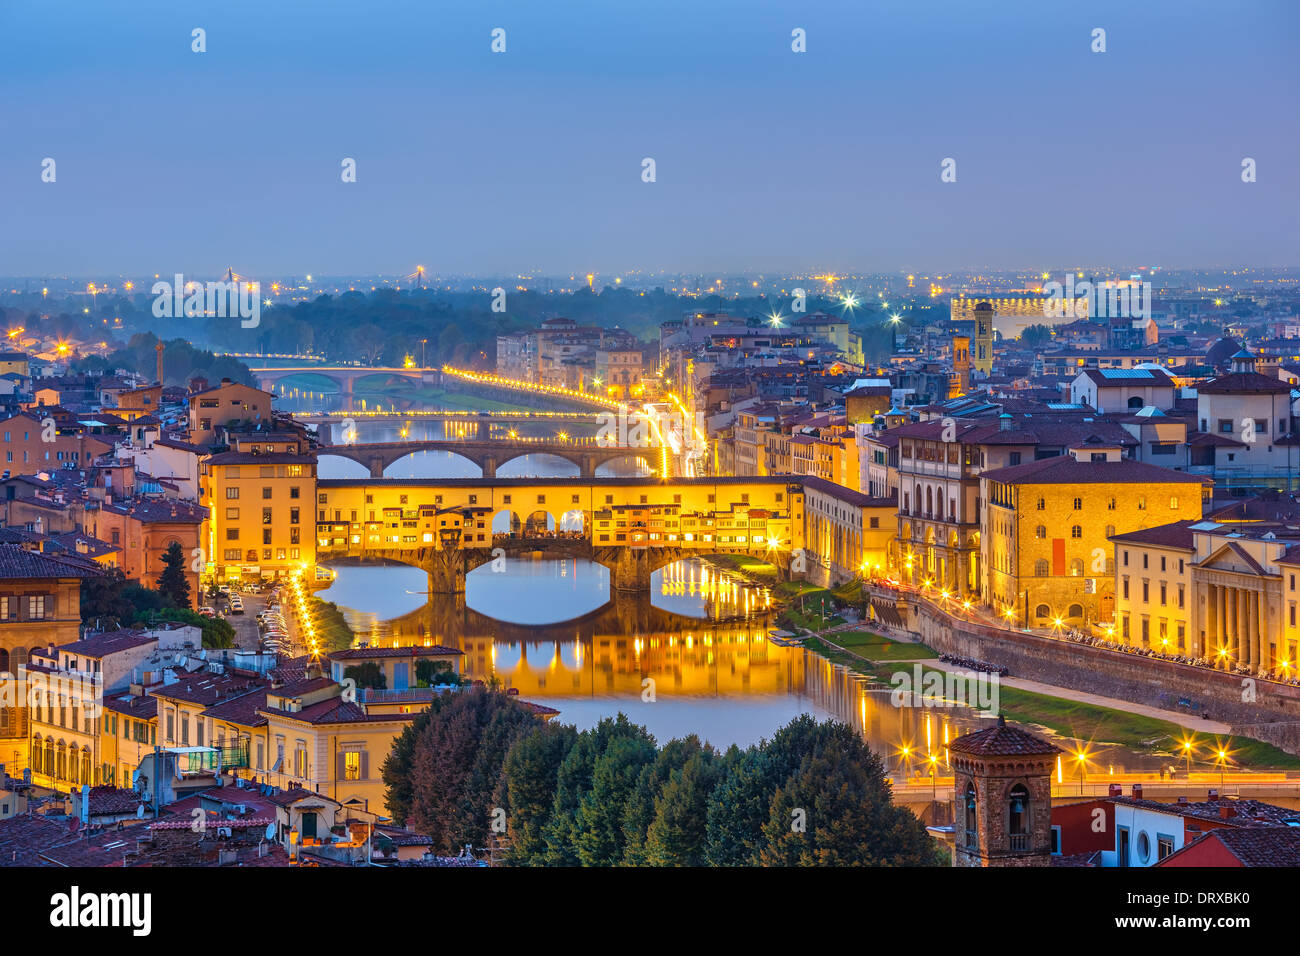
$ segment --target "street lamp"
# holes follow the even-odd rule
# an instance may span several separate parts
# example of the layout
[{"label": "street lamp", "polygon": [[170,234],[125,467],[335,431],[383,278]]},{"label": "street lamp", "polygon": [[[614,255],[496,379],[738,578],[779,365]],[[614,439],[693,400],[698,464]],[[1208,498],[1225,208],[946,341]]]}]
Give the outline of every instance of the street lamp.
[{"label": "street lamp", "polygon": [[1187,763],[1187,770],[1189,781],[1191,770],[1193,745],[1192,740],[1189,739],[1182,742],[1182,747]]}]

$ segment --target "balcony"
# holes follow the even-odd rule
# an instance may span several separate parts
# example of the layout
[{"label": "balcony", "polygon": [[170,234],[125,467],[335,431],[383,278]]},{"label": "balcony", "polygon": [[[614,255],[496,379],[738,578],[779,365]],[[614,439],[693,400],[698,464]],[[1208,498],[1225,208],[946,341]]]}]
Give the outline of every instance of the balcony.
[{"label": "balcony", "polygon": [[1029,848],[1029,834],[1009,834],[1009,846],[1012,851],[1027,851]]}]

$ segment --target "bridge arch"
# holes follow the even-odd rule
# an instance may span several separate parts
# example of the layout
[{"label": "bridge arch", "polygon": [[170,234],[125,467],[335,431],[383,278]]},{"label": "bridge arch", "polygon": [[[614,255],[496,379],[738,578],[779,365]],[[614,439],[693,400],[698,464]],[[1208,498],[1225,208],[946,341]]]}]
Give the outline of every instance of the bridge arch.
[{"label": "bridge arch", "polygon": [[[561,451],[534,452],[526,450],[512,451],[509,457],[502,458],[497,464],[496,473],[497,477],[577,477],[581,475],[584,462],[580,454],[570,455]],[[555,475],[537,476],[526,472],[526,465],[510,466],[529,458],[537,459],[541,465],[557,462],[566,464],[574,468],[571,475]]]},{"label": "bridge arch", "polygon": [[[411,448],[413,449],[388,461],[384,468],[385,477],[401,478],[406,477],[469,478],[484,477],[483,462],[470,455],[450,449]],[[445,464],[447,474],[430,475],[426,474],[416,475],[414,469],[410,475],[394,474],[388,473],[400,462],[415,464],[409,460],[418,457],[432,456],[437,464],[438,455],[442,458],[441,464]]]},{"label": "bridge arch", "polygon": [[627,477],[616,472],[616,466],[621,463],[634,465],[636,475],[651,475],[655,474],[652,456],[648,451],[629,450],[626,454],[608,458],[597,466],[595,470],[595,477]]}]

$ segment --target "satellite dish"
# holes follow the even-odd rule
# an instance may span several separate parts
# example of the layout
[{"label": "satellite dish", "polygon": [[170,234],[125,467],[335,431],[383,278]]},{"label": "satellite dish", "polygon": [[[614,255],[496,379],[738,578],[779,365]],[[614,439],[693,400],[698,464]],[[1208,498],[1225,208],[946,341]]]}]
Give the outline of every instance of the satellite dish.
[{"label": "satellite dish", "polygon": [[264,835],[267,840],[274,840],[276,835],[276,828],[274,822],[267,825]]}]

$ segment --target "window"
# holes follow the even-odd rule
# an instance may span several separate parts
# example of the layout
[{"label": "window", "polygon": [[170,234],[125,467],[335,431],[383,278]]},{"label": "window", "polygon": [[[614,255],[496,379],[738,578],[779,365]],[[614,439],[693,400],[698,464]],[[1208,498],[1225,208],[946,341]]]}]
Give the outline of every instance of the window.
[{"label": "window", "polygon": [[273,494],[273,490],[271,486],[263,486],[261,490],[261,495],[262,499],[267,500],[271,499]]},{"label": "window", "polygon": [[1077,539],[1082,538],[1082,529],[1080,525],[1075,525],[1071,527],[1071,537]]},{"label": "window", "polygon": [[1073,510],[1082,510],[1082,499],[1077,497],[1073,499]]},{"label": "window", "polygon": [[225,498],[228,500],[237,500],[239,497],[239,488],[234,486],[228,486],[225,490]]},{"label": "window", "polygon": [[1048,576],[1050,572],[1050,567],[1049,562],[1045,559],[1040,559],[1035,562],[1035,572],[1036,576],[1043,577]]},{"label": "window", "polygon": [[1178,510],[1179,506],[1179,500],[1177,496],[1171,496],[1170,501],[1170,510]]},{"label": "window", "polygon": [[357,751],[348,751],[344,753],[344,771],[343,778],[346,780],[361,780],[361,754]]},{"label": "window", "polygon": [[1022,784],[1017,784],[1010,792],[1008,803],[1008,824],[1009,848],[1014,851],[1029,850],[1029,795],[1026,787]]},{"label": "window", "polygon": [[978,850],[978,829],[976,805],[976,793],[973,783],[968,783],[965,794],[965,847],[970,850]]},{"label": "window", "polygon": [[28,597],[28,620],[44,620],[46,616],[46,596],[42,595],[33,595]]}]

